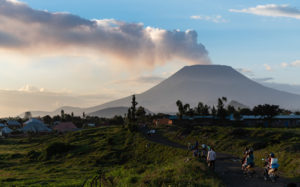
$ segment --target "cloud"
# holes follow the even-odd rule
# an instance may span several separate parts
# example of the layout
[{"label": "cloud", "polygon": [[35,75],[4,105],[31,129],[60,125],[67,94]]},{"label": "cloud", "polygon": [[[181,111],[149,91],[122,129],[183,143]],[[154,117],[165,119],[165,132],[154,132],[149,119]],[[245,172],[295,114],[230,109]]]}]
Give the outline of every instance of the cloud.
[{"label": "cloud", "polygon": [[285,68],[288,67],[300,67],[300,60],[296,60],[290,63],[285,62],[281,63],[281,67]]},{"label": "cloud", "polygon": [[192,19],[197,20],[201,20],[210,21],[216,23],[224,23],[229,21],[223,18],[223,17],[219,15],[209,16],[194,15],[189,17]]},{"label": "cloud", "polygon": [[7,49],[9,44],[9,49],[21,53],[28,55],[47,55],[60,53],[64,54],[69,53],[82,54],[80,55],[91,54],[101,57],[106,56],[112,61],[124,63],[132,69],[137,68],[154,67],[173,60],[182,60],[190,64],[209,64],[208,52],[202,44],[198,42],[198,36],[196,32],[192,30],[182,31],[176,30],[170,31],[158,28],[146,27],[141,23],[128,23],[112,19],[93,20],[89,20],[67,13],[61,13],[57,12],[53,13],[46,11],[34,10],[27,5],[14,0],[0,0],[0,21],[1,25],[0,32],[0,49]]},{"label": "cloud", "polygon": [[283,91],[300,95],[300,85],[294,84],[282,83],[270,82],[274,79],[272,78],[261,78],[257,79],[252,79],[257,82],[258,82],[263,85],[271,88]]},{"label": "cloud", "polygon": [[27,84],[27,85],[24,86],[19,89],[18,90],[18,91],[23,92],[43,92],[47,91],[43,88],[39,88],[32,86],[31,86]]},{"label": "cloud", "polygon": [[266,64],[264,64],[265,70],[270,71],[272,71],[272,67],[270,65]]},{"label": "cloud", "polygon": [[257,82],[265,82],[270,81],[275,79],[271,77],[267,77],[265,78],[254,78],[253,80]]},{"label": "cloud", "polygon": [[286,68],[289,64],[284,62],[282,64],[281,62],[281,67]]},{"label": "cloud", "polygon": [[255,7],[252,7],[244,9],[239,9],[241,10],[235,9],[231,9],[229,10],[230,12],[245,13],[263,16],[278,17],[285,17],[289,18],[300,19],[300,10],[294,7],[292,7],[288,5],[280,5],[272,4],[268,4],[266,5],[259,5]]},{"label": "cloud", "polygon": [[237,68],[236,70],[242,73],[248,74],[250,76],[254,76],[254,74],[252,70],[244,68]]},{"label": "cloud", "polygon": [[72,106],[89,107],[97,105],[103,103],[108,101],[106,100],[113,100],[118,98],[117,96],[104,90],[100,93],[78,95],[66,92],[58,91],[51,91],[44,89],[28,85],[25,86],[17,90],[0,90],[0,117],[16,116],[26,111],[55,111],[58,107],[67,106]]}]

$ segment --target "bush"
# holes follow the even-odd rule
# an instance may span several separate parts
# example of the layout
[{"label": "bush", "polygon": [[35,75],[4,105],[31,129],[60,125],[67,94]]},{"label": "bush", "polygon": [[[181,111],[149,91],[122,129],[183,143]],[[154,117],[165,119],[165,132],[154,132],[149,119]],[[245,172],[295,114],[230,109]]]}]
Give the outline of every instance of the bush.
[{"label": "bush", "polygon": [[43,151],[43,158],[47,160],[52,158],[54,156],[59,156],[68,152],[74,147],[72,146],[71,145],[60,142],[55,142],[51,144]]},{"label": "bush", "polygon": [[37,152],[33,150],[31,151],[29,151],[26,156],[28,158],[26,159],[33,160],[37,160],[39,157],[41,153],[39,152]]},{"label": "bush", "polygon": [[132,132],[137,132],[138,130],[138,126],[134,123],[129,123],[128,126],[129,131]]},{"label": "bush", "polygon": [[249,131],[245,129],[240,128],[234,129],[228,134],[234,137],[232,138],[240,138],[247,137],[249,135]]}]

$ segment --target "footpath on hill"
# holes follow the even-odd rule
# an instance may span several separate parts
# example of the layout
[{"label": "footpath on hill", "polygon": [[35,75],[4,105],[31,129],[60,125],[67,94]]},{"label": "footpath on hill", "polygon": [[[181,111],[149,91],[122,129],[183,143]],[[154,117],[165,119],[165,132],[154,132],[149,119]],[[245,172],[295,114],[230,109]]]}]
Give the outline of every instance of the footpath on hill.
[{"label": "footpath on hill", "polygon": [[[226,186],[233,187],[257,187],[286,187],[289,182],[286,178],[279,177],[275,183],[273,183],[270,181],[265,181],[263,178],[263,168],[255,167],[256,174],[251,178],[245,177],[241,169],[241,164],[240,159],[234,156],[227,154],[221,153],[217,153],[217,157],[215,171],[220,178],[222,179]],[[146,139],[150,140],[149,141],[161,144],[175,148],[183,149],[187,150],[187,147],[172,141],[162,136],[157,133],[153,134],[150,136],[147,135],[147,129],[145,128],[140,129],[140,130]],[[192,151],[188,154],[192,155]],[[300,186],[299,182],[296,186]]]}]

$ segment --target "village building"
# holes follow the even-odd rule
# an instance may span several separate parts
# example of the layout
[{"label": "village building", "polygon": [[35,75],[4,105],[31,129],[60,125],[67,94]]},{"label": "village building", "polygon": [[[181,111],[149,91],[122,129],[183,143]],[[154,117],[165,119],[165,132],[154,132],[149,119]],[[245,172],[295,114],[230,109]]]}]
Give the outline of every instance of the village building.
[{"label": "village building", "polygon": [[62,122],[60,123],[52,128],[54,129],[52,130],[55,130],[62,133],[75,131],[79,129],[71,122]]},{"label": "village building", "polygon": [[168,125],[172,125],[173,123],[174,122],[170,119],[166,118],[162,118],[160,119],[154,119],[153,122],[154,127],[155,126]]},{"label": "village building", "polygon": [[0,136],[9,136],[13,131],[13,130],[6,126],[0,130]]},{"label": "village building", "polygon": [[11,129],[18,129],[22,127],[22,124],[15,120],[7,120],[6,125],[7,123],[7,126]]},{"label": "village building", "polygon": [[38,134],[48,133],[52,131],[50,128],[49,128],[40,120],[32,118],[32,119],[29,120],[24,123],[24,127],[20,129],[21,132],[26,133],[40,133]]}]

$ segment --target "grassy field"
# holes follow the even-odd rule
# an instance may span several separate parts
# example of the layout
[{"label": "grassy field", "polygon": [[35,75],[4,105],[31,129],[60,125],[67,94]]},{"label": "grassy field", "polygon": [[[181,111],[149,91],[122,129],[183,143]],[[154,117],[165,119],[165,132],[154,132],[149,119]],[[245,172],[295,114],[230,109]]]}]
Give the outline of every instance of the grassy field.
[{"label": "grassy field", "polygon": [[19,186],[81,186],[86,182],[87,186],[91,182],[92,178],[102,172],[102,183],[106,186],[168,186],[171,184],[173,186],[222,186],[221,182],[212,172],[208,171],[205,164],[188,157],[186,151],[180,150],[148,142],[140,133],[131,133],[126,129],[119,126],[111,126],[84,130],[63,135],[49,135],[36,137],[0,139],[0,186],[10,186],[14,185]]},{"label": "grassy field", "polygon": [[243,150],[247,147],[253,147],[255,151],[255,161],[257,166],[263,167],[263,163],[262,158],[265,158],[265,155],[272,152],[278,157],[280,166],[279,170],[282,175],[293,180],[293,181],[300,182],[300,129],[270,128],[248,128],[226,127],[213,126],[211,127],[195,127],[191,130],[177,126],[166,128],[161,128],[160,130],[167,138],[185,145],[189,142],[194,143],[197,139],[201,145],[203,142],[204,144],[211,145],[219,152],[228,153],[237,156],[242,157]]}]

